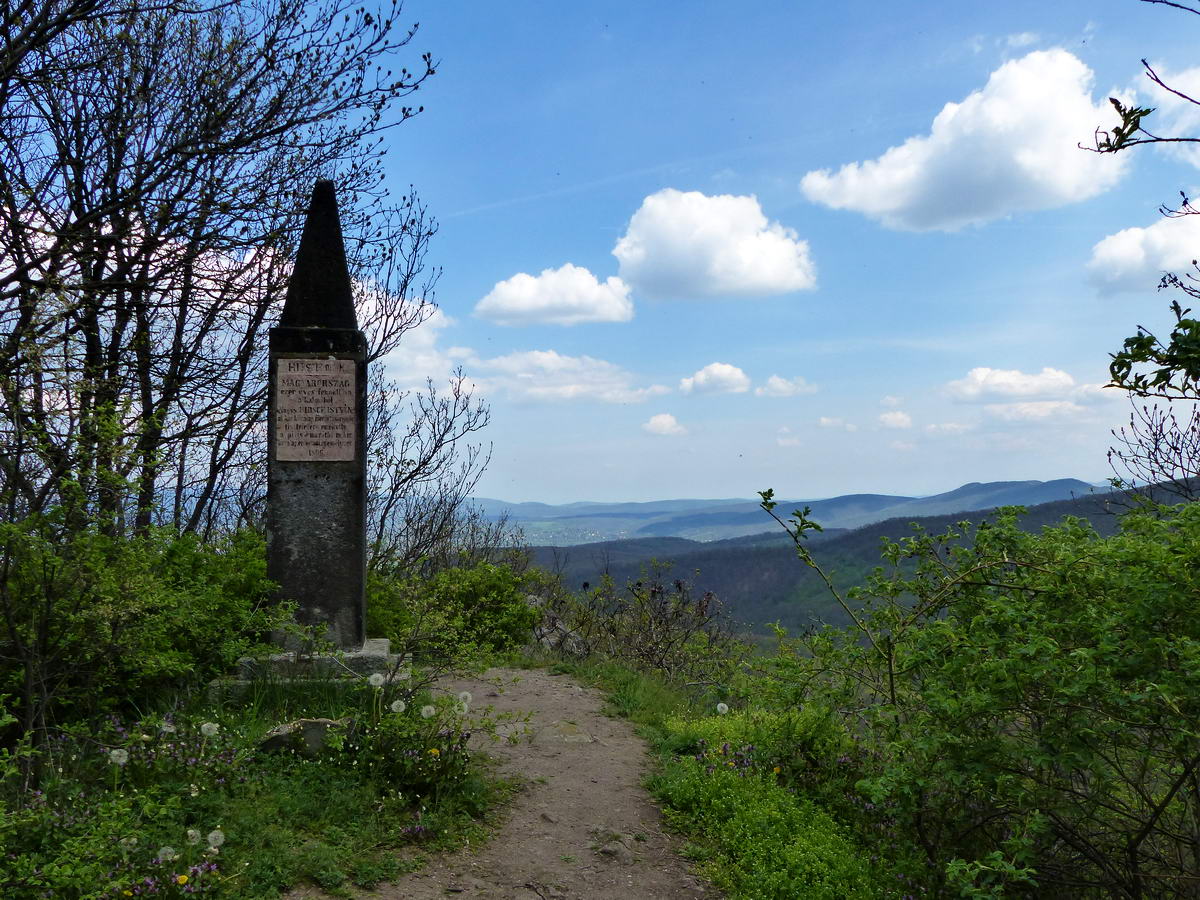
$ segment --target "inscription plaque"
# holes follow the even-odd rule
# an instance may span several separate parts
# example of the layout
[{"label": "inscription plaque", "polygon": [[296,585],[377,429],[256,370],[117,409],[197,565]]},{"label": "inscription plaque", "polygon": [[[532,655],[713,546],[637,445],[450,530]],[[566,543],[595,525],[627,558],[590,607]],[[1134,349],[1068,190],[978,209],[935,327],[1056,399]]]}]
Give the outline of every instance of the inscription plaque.
[{"label": "inscription plaque", "polygon": [[348,359],[281,358],[277,360],[276,381],[275,458],[282,461],[353,461],[356,457],[356,362]]}]

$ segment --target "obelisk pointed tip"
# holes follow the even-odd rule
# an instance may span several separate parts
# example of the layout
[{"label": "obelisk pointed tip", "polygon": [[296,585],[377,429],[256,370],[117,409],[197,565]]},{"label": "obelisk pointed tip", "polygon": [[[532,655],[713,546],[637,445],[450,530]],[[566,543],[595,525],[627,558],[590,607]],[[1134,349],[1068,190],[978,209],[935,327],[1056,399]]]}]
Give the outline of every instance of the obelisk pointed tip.
[{"label": "obelisk pointed tip", "polygon": [[316,327],[357,329],[357,325],[333,180],[320,179],[314,185],[293,271],[279,324],[284,327]]}]

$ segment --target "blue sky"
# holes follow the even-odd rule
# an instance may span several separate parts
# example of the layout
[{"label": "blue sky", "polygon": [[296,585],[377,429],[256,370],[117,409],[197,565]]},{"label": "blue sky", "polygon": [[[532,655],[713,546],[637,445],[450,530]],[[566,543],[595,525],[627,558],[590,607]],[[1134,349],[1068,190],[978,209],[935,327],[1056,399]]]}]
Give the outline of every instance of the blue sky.
[{"label": "blue sky", "polygon": [[1196,157],[1149,148],[1104,158],[1075,147],[1114,119],[1106,98],[1115,93],[1160,108],[1151,121],[1197,135],[1200,120],[1149,89],[1140,57],[1200,91],[1200,70],[1189,69],[1200,17],[1131,0],[966,4],[959,2],[485,2],[409,0],[402,17],[421,22],[414,46],[442,63],[419,97],[427,111],[389,134],[388,174],[397,193],[413,183],[441,225],[429,258],[445,269],[436,297],[442,311],[388,359],[389,373],[411,385],[461,365],[492,409],[493,460],[476,493],[513,501],[634,500],[681,497],[748,497],[770,485],[782,496],[813,498],[853,492],[936,493],[969,481],[1106,477],[1109,430],[1127,420],[1128,400],[1105,390],[1108,356],[1138,324],[1161,328],[1170,298],[1155,292],[1160,272],[1186,265],[1200,237],[1192,220],[1162,220],[1156,208],[1197,184]]}]

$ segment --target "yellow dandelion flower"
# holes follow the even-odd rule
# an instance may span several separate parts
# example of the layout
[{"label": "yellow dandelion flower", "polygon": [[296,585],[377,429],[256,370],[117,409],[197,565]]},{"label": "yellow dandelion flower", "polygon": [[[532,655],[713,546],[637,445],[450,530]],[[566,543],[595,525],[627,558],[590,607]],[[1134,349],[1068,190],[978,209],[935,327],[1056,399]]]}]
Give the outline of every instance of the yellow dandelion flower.
[{"label": "yellow dandelion flower", "polygon": [[777,765],[773,768],[773,773],[778,775],[781,771],[781,767]]},{"label": "yellow dandelion flower", "polygon": [[181,885],[185,885],[188,881],[188,875],[184,874],[176,875],[176,880],[177,884]]},{"label": "yellow dandelion flower", "polygon": [[429,749],[428,753],[436,757],[440,755],[440,751],[437,747]]}]

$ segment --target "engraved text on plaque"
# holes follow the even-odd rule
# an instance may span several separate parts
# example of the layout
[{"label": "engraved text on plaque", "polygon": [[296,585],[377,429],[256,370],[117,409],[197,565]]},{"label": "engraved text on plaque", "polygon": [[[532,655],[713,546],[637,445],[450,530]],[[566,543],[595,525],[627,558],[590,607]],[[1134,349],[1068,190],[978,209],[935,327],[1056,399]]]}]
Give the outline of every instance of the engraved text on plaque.
[{"label": "engraved text on plaque", "polygon": [[284,461],[354,461],[356,448],[356,362],[348,359],[312,359],[283,358],[277,360],[275,458]]}]

